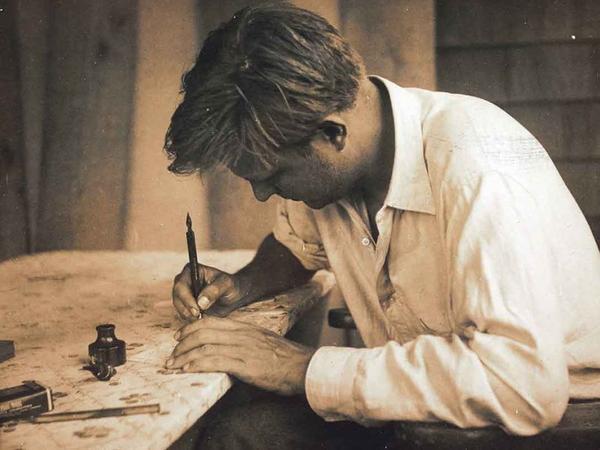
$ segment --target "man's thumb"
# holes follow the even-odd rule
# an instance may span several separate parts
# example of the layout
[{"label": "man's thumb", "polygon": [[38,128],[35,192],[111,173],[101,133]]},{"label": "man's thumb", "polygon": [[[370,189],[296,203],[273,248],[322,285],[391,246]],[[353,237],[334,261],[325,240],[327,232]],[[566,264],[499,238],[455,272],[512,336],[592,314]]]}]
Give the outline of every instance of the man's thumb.
[{"label": "man's thumb", "polygon": [[209,285],[202,290],[199,295],[198,301],[198,305],[201,310],[206,310],[220,297],[221,293],[221,287],[218,283],[214,283]]}]

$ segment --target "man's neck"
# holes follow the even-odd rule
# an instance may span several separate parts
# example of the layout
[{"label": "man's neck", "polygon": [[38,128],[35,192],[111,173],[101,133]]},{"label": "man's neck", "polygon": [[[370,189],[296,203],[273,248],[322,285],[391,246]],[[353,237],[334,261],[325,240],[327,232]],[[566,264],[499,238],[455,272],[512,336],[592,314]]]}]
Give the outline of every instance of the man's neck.
[{"label": "man's neck", "polygon": [[376,132],[373,137],[373,144],[376,148],[372,162],[362,182],[362,194],[374,229],[374,218],[379,209],[383,206],[388,190],[392,174],[395,152],[394,126],[392,108],[386,88],[378,81],[370,79],[371,84],[370,95],[374,95],[373,102],[373,120]]}]

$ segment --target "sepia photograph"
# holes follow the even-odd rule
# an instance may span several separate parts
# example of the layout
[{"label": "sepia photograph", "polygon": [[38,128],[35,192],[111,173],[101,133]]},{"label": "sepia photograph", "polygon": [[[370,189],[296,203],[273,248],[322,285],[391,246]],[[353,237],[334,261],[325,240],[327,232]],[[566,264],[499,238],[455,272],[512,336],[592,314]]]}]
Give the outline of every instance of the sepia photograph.
[{"label": "sepia photograph", "polygon": [[259,450],[600,450],[600,0],[0,0],[0,450],[46,449]]}]

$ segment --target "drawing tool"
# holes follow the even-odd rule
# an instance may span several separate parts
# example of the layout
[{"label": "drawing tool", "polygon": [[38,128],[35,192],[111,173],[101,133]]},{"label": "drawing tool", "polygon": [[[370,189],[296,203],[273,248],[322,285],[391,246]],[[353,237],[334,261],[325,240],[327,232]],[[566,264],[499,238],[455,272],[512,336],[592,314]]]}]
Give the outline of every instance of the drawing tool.
[{"label": "drawing tool", "polygon": [[65,421],[82,420],[109,417],[116,417],[143,414],[160,413],[160,404],[149,404],[147,405],[141,405],[121,407],[101,409],[76,411],[56,413],[41,415],[31,419],[31,422],[36,423],[49,423]]},{"label": "drawing tool", "polygon": [[200,291],[200,283],[198,269],[198,265],[194,231],[193,231],[192,227],[192,221],[190,216],[188,212],[186,220],[187,229],[186,236],[189,260],[190,267],[191,271],[192,290],[194,298],[197,299]]}]

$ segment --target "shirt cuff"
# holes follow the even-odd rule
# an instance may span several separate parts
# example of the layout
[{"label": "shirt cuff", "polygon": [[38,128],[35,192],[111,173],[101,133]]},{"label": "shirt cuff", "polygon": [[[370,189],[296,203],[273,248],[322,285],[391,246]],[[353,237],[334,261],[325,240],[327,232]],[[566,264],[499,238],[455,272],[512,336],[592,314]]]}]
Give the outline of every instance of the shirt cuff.
[{"label": "shirt cuff", "polygon": [[359,420],[353,396],[353,387],[361,355],[366,349],[361,349],[341,347],[322,347],[314,353],[307,370],[305,385],[306,394],[309,404],[313,410],[327,421],[348,420]]}]

